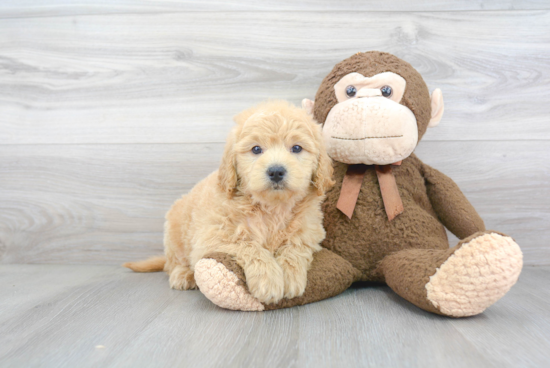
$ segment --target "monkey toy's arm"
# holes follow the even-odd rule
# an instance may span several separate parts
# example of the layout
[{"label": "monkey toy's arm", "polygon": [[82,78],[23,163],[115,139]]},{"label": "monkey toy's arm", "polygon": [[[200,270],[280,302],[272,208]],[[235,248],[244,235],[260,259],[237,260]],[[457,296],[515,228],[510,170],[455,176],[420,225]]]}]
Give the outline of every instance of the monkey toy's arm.
[{"label": "monkey toy's arm", "polygon": [[461,240],[479,231],[484,231],[485,227],[484,223],[474,208],[461,191],[454,181],[439,171],[423,163],[422,168],[429,199],[439,219],[443,224],[447,228],[456,236]]}]

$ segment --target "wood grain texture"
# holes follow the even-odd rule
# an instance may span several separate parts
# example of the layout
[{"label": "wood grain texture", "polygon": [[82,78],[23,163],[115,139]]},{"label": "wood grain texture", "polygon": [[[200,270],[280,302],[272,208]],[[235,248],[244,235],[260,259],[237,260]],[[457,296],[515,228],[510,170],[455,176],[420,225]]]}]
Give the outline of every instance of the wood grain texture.
[{"label": "wood grain texture", "polygon": [[0,28],[0,144],[150,143],[223,142],[229,129],[231,116],[252,104],[268,98],[283,98],[298,103],[305,97],[313,98],[320,82],[335,63],[359,51],[376,49],[391,52],[410,62],[421,72],[432,90],[437,87],[443,90],[446,112],[440,127],[429,134],[424,140],[549,140],[550,88],[550,13],[546,11],[416,12],[270,12],[193,12],[3,19]]},{"label": "wood grain texture", "polygon": [[550,4],[543,0],[438,0],[416,1],[398,0],[389,1],[383,0],[349,0],[345,1],[333,0],[301,0],[297,1],[287,0],[276,1],[272,0],[255,1],[251,0],[237,0],[225,1],[205,0],[201,1],[191,0],[96,0],[50,0],[46,2],[38,0],[3,0],[0,4],[0,18],[89,15],[96,14],[150,13],[167,12],[179,12],[200,11],[204,12],[221,11],[356,11],[378,12],[383,11],[448,11],[483,10],[533,10],[550,9]]},{"label": "wood grain texture", "polygon": [[[222,155],[223,144],[98,145],[0,145],[0,263],[89,263],[116,264],[162,252],[163,217],[173,202],[216,168]],[[547,244],[550,234],[550,172],[549,168],[550,154],[547,142],[463,142],[433,142],[421,142],[416,152],[421,159],[454,179],[482,216],[488,228],[508,233],[515,238],[522,248],[526,264],[550,264],[550,249]]]},{"label": "wood grain texture", "polygon": [[[502,366],[513,362],[516,367],[544,367],[548,364],[549,359],[547,355],[550,342],[550,291],[541,280],[548,279],[548,268],[533,267],[525,269],[520,276],[520,281],[510,292],[511,298],[498,303],[499,309],[490,315],[484,314],[475,318],[473,323],[469,323],[465,320],[458,319],[451,322],[453,326],[468,340],[479,349],[483,351],[485,356],[492,361],[497,362],[496,366]],[[513,348],[507,344],[511,341],[515,342]],[[525,333],[530,334],[529,340],[524,337]],[[518,351],[528,352],[525,354],[517,354]],[[487,332],[491,335],[488,339]]]},{"label": "wood grain texture", "polygon": [[46,2],[6,0],[0,3],[0,215],[0,263],[117,263],[162,251],[162,217],[174,200],[217,167],[225,137],[231,126],[231,116],[254,103],[269,98],[285,98],[297,103],[304,97],[312,98],[323,76],[339,61],[360,50],[378,49],[389,51],[409,61],[423,74],[431,89],[442,87],[447,111],[439,128],[429,130],[417,151],[424,160],[455,179],[483,216],[488,227],[513,235],[524,250],[526,264],[550,264],[550,203],[549,130],[550,103],[550,12],[542,10],[550,7],[547,1],[461,1],[435,0],[423,2],[296,1],[235,2],[149,0],[99,1],[50,0]]},{"label": "wood grain texture", "polygon": [[[428,313],[403,300],[387,287],[380,286],[356,285],[338,297],[301,307],[267,312],[234,312],[217,308],[198,291],[177,291],[169,289],[166,274],[136,274],[117,267],[53,265],[0,265],[0,364],[4,367],[38,366],[45,367],[128,367],[132,366],[241,367],[279,366],[290,367],[363,367],[367,366],[398,367],[516,367],[523,366],[544,367],[550,358],[550,315],[547,307],[550,302],[550,294],[545,286],[550,273],[550,268],[526,267],[518,282],[506,296],[479,316],[461,319],[452,319]],[[44,276],[55,286],[44,292]]]}]

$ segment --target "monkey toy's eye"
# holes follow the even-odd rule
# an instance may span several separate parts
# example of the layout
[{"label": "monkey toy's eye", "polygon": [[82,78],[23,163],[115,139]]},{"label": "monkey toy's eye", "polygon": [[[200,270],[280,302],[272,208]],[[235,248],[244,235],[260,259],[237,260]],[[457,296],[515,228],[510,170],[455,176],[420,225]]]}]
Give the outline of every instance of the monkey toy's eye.
[{"label": "monkey toy's eye", "polygon": [[391,87],[387,85],[380,88],[382,95],[382,96],[386,97],[390,97],[392,95],[392,91],[393,92]]},{"label": "monkey toy's eye", "polygon": [[356,95],[357,91],[356,87],[355,87],[352,85],[346,87],[346,95],[350,98],[354,97]]},{"label": "monkey toy's eye", "polygon": [[302,151],[302,147],[298,145],[296,145],[292,147],[292,152],[294,153],[298,153]]},{"label": "monkey toy's eye", "polygon": [[255,146],[252,148],[252,152],[255,154],[261,154],[262,152],[262,148],[259,146]]}]

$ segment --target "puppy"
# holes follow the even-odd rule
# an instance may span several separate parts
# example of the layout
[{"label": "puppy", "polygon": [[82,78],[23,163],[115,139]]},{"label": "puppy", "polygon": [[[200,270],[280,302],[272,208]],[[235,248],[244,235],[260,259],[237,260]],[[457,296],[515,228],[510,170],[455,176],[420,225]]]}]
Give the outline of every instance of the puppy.
[{"label": "puppy", "polygon": [[166,215],[164,243],[165,256],[122,265],[138,272],[167,271],[171,288],[184,290],[196,288],[193,266],[208,253],[223,252],[231,255],[244,270],[249,292],[260,301],[267,304],[302,295],[306,286],[308,269],[313,259],[313,253],[321,249],[320,243],[325,237],[320,206],[326,190],[332,186],[332,163],[325,150],[320,127],[307,112],[284,101],[270,101],[245,111],[235,117],[236,124],[230,133],[219,169],[200,182],[187,194],[177,201]]}]

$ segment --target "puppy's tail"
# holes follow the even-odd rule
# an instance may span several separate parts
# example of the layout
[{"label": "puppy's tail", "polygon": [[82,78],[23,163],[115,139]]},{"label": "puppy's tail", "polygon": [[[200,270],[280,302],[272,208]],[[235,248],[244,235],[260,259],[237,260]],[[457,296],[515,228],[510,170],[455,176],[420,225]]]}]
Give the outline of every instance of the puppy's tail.
[{"label": "puppy's tail", "polygon": [[135,262],[128,262],[123,264],[122,266],[130,269],[136,272],[155,272],[162,271],[166,262],[166,256],[156,256],[150,258],[146,260]]}]

